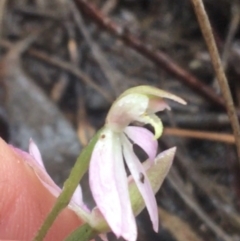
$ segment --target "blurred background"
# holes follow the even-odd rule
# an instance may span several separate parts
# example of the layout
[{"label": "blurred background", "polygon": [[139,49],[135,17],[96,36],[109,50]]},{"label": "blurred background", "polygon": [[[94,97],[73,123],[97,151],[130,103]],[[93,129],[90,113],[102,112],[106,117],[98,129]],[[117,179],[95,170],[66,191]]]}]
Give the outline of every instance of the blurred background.
[{"label": "blurred background", "polygon": [[[40,149],[47,169],[55,181],[61,186],[80,152],[98,128],[104,125],[105,116],[114,99],[127,88],[143,84],[155,86],[178,95],[187,101],[188,105],[184,106],[171,102],[172,112],[159,113],[166,128],[159,142],[159,151],[176,145],[178,149],[172,169],[161,189],[156,196],[159,207],[160,225],[159,233],[154,233],[146,210],[138,217],[139,241],[153,240],[158,241],[240,241],[240,167],[236,155],[233,138],[218,84],[211,65],[211,61],[200,31],[190,0],[50,0],[0,0],[0,136],[8,142],[27,151],[29,138],[33,138]],[[236,106],[240,109],[240,31],[239,27],[240,11],[240,0],[204,0],[213,29],[214,36],[227,74]],[[87,176],[83,181],[85,201],[91,206],[92,202],[88,187]],[[115,239],[110,235],[110,241]]]}]

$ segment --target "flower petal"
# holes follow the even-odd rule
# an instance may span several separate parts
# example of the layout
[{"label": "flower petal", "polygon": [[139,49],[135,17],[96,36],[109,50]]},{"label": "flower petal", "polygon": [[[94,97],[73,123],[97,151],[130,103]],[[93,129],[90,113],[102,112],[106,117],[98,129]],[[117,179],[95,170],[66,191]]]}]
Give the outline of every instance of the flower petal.
[{"label": "flower petal", "polygon": [[163,90],[157,88],[152,86],[142,85],[143,86],[139,86],[131,88],[125,91],[120,97],[134,93],[138,93],[144,95],[146,95],[150,97],[154,97],[165,98],[173,100],[181,104],[186,105],[186,101],[185,101],[181,98],[175,95]]},{"label": "flower petal", "polygon": [[77,204],[79,206],[83,206],[83,201],[82,190],[80,185],[78,185],[73,195],[71,200]]},{"label": "flower petal", "polygon": [[[173,147],[160,153],[155,159],[155,163],[152,166],[152,162],[148,160],[143,163],[142,162],[144,169],[145,169],[153,190],[155,194],[158,190],[159,190],[165,178],[169,171],[173,161],[174,156],[176,151],[176,147]],[[139,214],[143,209],[145,206],[144,202],[138,190],[135,182],[134,181],[132,176],[129,176],[128,180],[129,186],[129,191],[134,214],[135,216]]]},{"label": "flower petal", "polygon": [[130,142],[126,137],[126,136],[122,135],[123,151],[126,163],[141,194],[144,200],[151,219],[153,225],[153,229],[157,232],[159,223],[158,216],[158,212],[156,200],[151,185],[147,176],[144,168],[138,159],[133,150],[132,146]]},{"label": "flower petal", "polygon": [[97,142],[92,154],[90,165],[89,175],[90,187],[97,206],[102,213],[114,233],[115,233],[117,237],[123,236],[126,240],[135,241],[137,236],[136,223],[131,208],[129,197],[126,172],[125,172],[122,154],[120,139],[118,134],[113,132],[110,129],[106,128],[101,133],[99,141]]},{"label": "flower petal", "polygon": [[162,98],[156,97],[152,97],[151,99],[150,97],[148,109],[148,114],[152,114],[157,112],[165,110],[165,109],[170,110],[171,110],[171,108]]},{"label": "flower petal", "polygon": [[162,122],[158,116],[154,114],[149,114],[151,115],[143,115],[139,117],[138,118],[137,120],[141,122],[146,124],[150,124],[154,129],[155,134],[154,137],[156,139],[158,139],[162,134],[163,130],[163,126]]},{"label": "flower petal", "polygon": [[130,139],[144,150],[148,156],[150,160],[154,160],[156,156],[158,145],[158,143],[153,134],[148,130],[146,128],[133,126],[127,126],[124,131]]},{"label": "flower petal", "polygon": [[139,116],[143,115],[147,110],[148,105],[149,101],[148,97],[141,94],[131,94],[129,95],[121,97],[123,98],[118,98],[114,103],[111,108],[106,119],[106,124],[113,130],[118,132],[121,131],[132,122],[136,120]]},{"label": "flower petal", "polygon": [[31,139],[30,138],[29,145],[29,154],[37,161],[39,165],[45,169],[45,168],[42,158],[41,154],[37,146],[33,140]]},{"label": "flower petal", "polygon": [[25,163],[29,165],[33,170],[38,178],[47,189],[56,197],[58,197],[61,191],[61,190],[55,183],[49,175],[46,170],[38,161],[33,158],[33,156],[19,149],[10,146],[13,150],[24,158]]}]

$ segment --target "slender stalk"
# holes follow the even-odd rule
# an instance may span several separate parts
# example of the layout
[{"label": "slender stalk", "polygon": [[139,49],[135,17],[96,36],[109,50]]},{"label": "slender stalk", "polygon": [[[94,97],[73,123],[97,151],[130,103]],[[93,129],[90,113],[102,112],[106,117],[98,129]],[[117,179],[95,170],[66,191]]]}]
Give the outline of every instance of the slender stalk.
[{"label": "slender stalk", "polygon": [[218,142],[222,142],[231,144],[235,144],[235,139],[233,135],[231,134],[220,133],[203,131],[190,130],[186,129],[174,128],[170,128],[166,127],[165,129],[164,127],[164,135],[176,136],[183,137],[199,139],[214,141]]},{"label": "slender stalk", "polygon": [[202,0],[191,0],[195,10],[201,29],[203,35],[208,48],[214,69],[225,101],[226,105],[227,112],[230,120],[233,131],[233,132],[235,139],[235,143],[237,150],[239,162],[240,165],[240,128],[233,100],[228,83],[221,61],[216,45],[212,31],[210,23],[203,4]]},{"label": "slender stalk", "polygon": [[93,229],[90,225],[86,223],[87,224],[85,224],[79,228],[78,228],[67,237],[64,241],[88,241],[95,237],[97,235],[97,231]]},{"label": "slender stalk", "polygon": [[84,148],[77,160],[73,168],[72,169],[68,179],[65,181],[63,189],[61,193],[57,199],[55,204],[51,211],[48,215],[43,224],[36,235],[34,239],[34,241],[42,241],[55,220],[60,213],[69,203],[73,194],[77,187],[81,179],[88,169],[92,151],[98,139],[99,133],[100,135],[101,129],[94,137],[90,142],[89,145]]}]

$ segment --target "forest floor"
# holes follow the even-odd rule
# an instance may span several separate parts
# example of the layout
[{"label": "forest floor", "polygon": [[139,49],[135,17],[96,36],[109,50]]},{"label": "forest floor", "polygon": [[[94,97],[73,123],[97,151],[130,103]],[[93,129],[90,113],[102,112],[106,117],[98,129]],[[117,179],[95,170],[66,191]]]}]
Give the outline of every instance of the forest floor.
[{"label": "forest floor", "polygon": [[[27,151],[29,137],[33,138],[41,150],[47,169],[55,181],[61,186],[66,178],[82,147],[86,145],[97,129],[104,124],[105,116],[114,99],[127,88],[138,85],[152,85],[178,95],[187,101],[188,105],[184,107],[169,101],[172,111],[159,114],[164,122],[165,130],[159,141],[160,151],[172,146],[178,147],[174,164],[163,186],[156,196],[159,207],[160,227],[159,233],[154,233],[146,210],[138,218],[139,240],[170,241],[240,241],[240,170],[229,120],[223,102],[220,89],[213,70],[210,58],[190,0],[91,0],[87,1],[79,0],[66,1],[62,0],[2,0],[0,6],[0,134],[3,139]],[[239,27],[240,6],[239,1],[217,0],[204,0],[205,5],[213,30],[214,35],[227,75],[238,113],[240,113],[240,33]],[[91,203],[86,179],[83,184],[85,189],[85,200]]]}]

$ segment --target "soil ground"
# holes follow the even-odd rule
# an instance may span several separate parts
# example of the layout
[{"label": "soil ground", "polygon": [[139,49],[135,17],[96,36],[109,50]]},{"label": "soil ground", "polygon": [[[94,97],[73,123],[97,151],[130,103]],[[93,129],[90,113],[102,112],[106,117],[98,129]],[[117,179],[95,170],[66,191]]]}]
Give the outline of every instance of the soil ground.
[{"label": "soil ground", "polygon": [[[159,142],[160,151],[176,145],[178,149],[172,169],[161,189],[156,195],[159,207],[160,227],[159,233],[154,233],[146,210],[138,218],[139,240],[170,241],[235,241],[240,240],[240,170],[229,120],[225,110],[220,103],[221,97],[219,86],[212,67],[210,58],[190,0],[93,0],[89,1],[77,0],[73,1],[59,0],[1,0],[0,7],[0,99],[0,135],[7,141],[27,151],[28,141],[31,136],[39,146],[49,173],[59,185],[63,183],[80,151],[99,127],[103,125],[106,114],[113,101],[121,92],[130,87],[145,84],[155,86],[178,95],[189,103],[186,107],[169,101],[172,111],[159,114],[164,123],[165,131]],[[240,9],[239,1],[218,0],[205,0],[204,2],[213,30],[214,35],[227,75],[236,107],[240,108],[240,33],[239,29]],[[86,202],[92,203],[86,180],[83,180]],[[201,89],[207,89],[208,95]],[[110,240],[115,239],[110,234]]]}]

